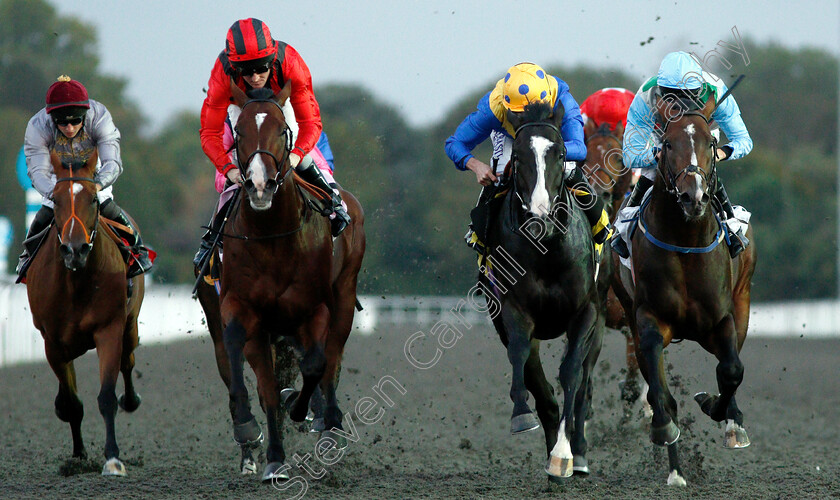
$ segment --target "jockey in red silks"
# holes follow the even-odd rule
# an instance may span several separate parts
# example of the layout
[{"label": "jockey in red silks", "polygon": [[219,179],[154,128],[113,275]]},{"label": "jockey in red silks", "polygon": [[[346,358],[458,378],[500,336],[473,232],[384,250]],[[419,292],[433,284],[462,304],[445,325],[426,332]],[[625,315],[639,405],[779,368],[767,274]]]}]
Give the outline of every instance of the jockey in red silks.
[{"label": "jockey in red silks", "polygon": [[[335,216],[332,220],[332,232],[335,237],[351,222],[336,186],[325,178],[310,154],[319,138],[322,128],[319,106],[315,98],[309,69],[298,52],[290,45],[272,38],[268,26],[257,18],[247,18],[235,22],[227,32],[225,49],[218,56],[209,79],[207,95],[202,107],[200,135],[202,148],[216,168],[231,184],[241,184],[243,180],[237,164],[229,155],[224,143],[225,121],[228,117],[231,94],[230,87],[231,81],[244,91],[256,88],[269,88],[277,95],[288,80],[292,83],[288,109],[293,110],[294,121],[287,115],[287,122],[297,123],[298,131],[288,159],[298,175],[332,197],[325,202],[333,208]],[[193,261],[200,267],[212,245],[213,231],[208,231],[202,239],[201,247]],[[217,231],[222,221],[215,216],[211,226]]]},{"label": "jockey in red silks", "polygon": [[635,94],[627,89],[621,88],[604,88],[590,95],[580,106],[581,114],[585,125],[591,120],[597,128],[606,122],[611,130],[614,130],[620,121],[625,128],[627,121],[627,113]]}]

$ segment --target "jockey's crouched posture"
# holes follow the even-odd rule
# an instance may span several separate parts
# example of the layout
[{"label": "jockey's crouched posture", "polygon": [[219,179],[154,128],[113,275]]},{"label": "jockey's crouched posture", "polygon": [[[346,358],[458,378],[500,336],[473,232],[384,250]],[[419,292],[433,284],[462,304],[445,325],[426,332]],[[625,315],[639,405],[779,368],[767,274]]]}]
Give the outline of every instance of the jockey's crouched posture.
[{"label": "jockey's crouched posture", "polygon": [[[527,104],[537,101],[545,101],[551,104],[556,111],[561,104],[565,111],[561,126],[561,133],[566,147],[566,162],[584,161],[586,153],[581,115],[578,105],[569,91],[569,87],[563,80],[548,74],[537,64],[521,63],[510,68],[503,79],[498,81],[494,89],[481,98],[475,111],[468,115],[457,128],[454,134],[446,140],[445,151],[459,170],[472,170],[483,187],[477,204],[483,204],[494,196],[499,182],[511,155],[515,131],[507,118],[507,110],[516,113],[521,112]],[[576,190],[576,197],[592,227],[593,240],[597,243],[604,243],[610,231],[610,225],[603,201],[596,196],[579,167],[575,167],[565,181],[567,186]],[[492,138],[493,147],[492,168],[474,157],[470,152],[488,137]],[[483,229],[471,227],[466,237],[468,244],[478,250],[483,246],[475,232]]]},{"label": "jockey's crouched posture", "polygon": [[[43,197],[42,205],[28,230],[27,238],[38,234],[49,226],[54,217],[52,197],[56,181],[49,154],[54,151],[63,163],[87,162],[95,149],[98,153],[95,179],[101,215],[130,228],[130,233],[117,229],[119,235],[128,242],[133,258],[126,274],[130,278],[151,270],[153,263],[137,229],[113,199],[112,186],[123,170],[120,153],[120,134],[105,106],[89,97],[84,85],[65,76],[61,76],[47,91],[46,106],[33,116],[28,123],[25,134],[24,150],[28,174],[34,187]],[[31,257],[26,245],[17,265],[17,272],[23,279]]]},{"label": "jockey's crouched posture", "polygon": [[[688,111],[702,108],[709,99],[720,99],[728,91],[727,87],[718,76],[704,71],[698,62],[686,52],[674,52],[666,55],[661,64],[657,76],[646,81],[637,92],[628,112],[623,144],[623,159],[626,166],[641,169],[641,175],[626,206],[631,207],[639,206],[645,193],[654,183],[664,127],[663,118],[655,112],[657,101],[664,98],[681,103]],[[740,110],[733,96],[729,95],[712,113],[710,122],[714,121],[726,135],[729,143],[716,149],[716,161],[739,159],[747,155],[754,145],[741,116]],[[735,218],[732,205],[719,177],[714,195],[721,208],[723,219]],[[730,254],[733,259],[741,252],[749,242],[742,232],[730,235]],[[611,241],[612,248],[623,257],[629,257],[629,250],[617,231]]]},{"label": "jockey's crouched posture", "polygon": [[[250,18],[237,21],[228,30],[225,47],[216,60],[209,79],[207,95],[202,107],[200,136],[202,149],[220,173],[224,174],[231,183],[241,184],[243,180],[238,166],[231,161],[224,144],[224,128],[231,97],[230,85],[231,81],[244,91],[259,88],[269,88],[277,95],[287,81],[291,81],[291,92],[290,101],[299,130],[292,150],[289,155],[290,164],[302,178],[330,195],[330,199],[324,200],[336,215],[331,221],[333,237],[339,235],[351,221],[344,207],[336,184],[331,185],[309,155],[320,136],[322,128],[319,106],[314,95],[310,72],[302,57],[291,45],[273,39],[267,25],[258,19]],[[202,262],[209,251],[213,234],[209,232],[204,235],[201,247],[195,259],[196,263]]]}]

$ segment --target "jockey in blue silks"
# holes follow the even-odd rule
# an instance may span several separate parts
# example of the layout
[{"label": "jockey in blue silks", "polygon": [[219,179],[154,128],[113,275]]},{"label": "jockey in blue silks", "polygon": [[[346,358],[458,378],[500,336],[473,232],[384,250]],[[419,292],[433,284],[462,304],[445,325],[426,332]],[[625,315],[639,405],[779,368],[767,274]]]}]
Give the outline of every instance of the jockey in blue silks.
[{"label": "jockey in blue silks", "polygon": [[[661,64],[657,76],[646,81],[637,92],[629,108],[623,142],[623,159],[625,166],[641,170],[641,176],[628,201],[627,206],[634,207],[640,204],[645,193],[654,183],[658,158],[664,126],[663,119],[655,112],[657,102],[664,97],[670,97],[701,108],[709,99],[719,100],[729,89],[719,77],[703,70],[698,61],[686,52],[673,52],[666,55]],[[740,110],[733,96],[729,95],[712,113],[710,123],[716,124],[726,135],[729,144],[717,147],[716,161],[740,159],[752,151],[753,143],[742,118]],[[717,189],[714,194],[727,218],[735,217],[731,203],[722,183],[718,180]],[[733,258],[740,253],[748,242],[741,232],[730,237],[730,253]],[[623,257],[629,255],[626,244],[616,232],[612,240],[612,248]],[[718,131],[713,126],[712,134],[717,138]]]},{"label": "jockey in blue silks", "polygon": [[[556,109],[562,107],[564,113],[560,127],[566,150],[567,171],[566,184],[579,190],[577,198],[592,226],[593,238],[596,243],[603,243],[609,235],[610,227],[603,201],[596,196],[581,171],[573,162],[585,160],[586,154],[582,119],[578,104],[569,91],[569,87],[563,80],[548,74],[538,64],[520,63],[510,68],[503,79],[499,80],[494,88],[480,99],[476,110],[465,118],[445,143],[445,152],[459,170],[472,170],[483,187],[478,203],[483,204],[495,194],[501,176],[510,158],[515,131],[507,118],[507,112],[521,112],[527,104],[537,101],[546,101]],[[472,156],[472,150],[489,137],[493,140],[493,154],[491,160],[493,168]],[[468,243],[475,248],[482,246],[471,227],[466,237]]]}]

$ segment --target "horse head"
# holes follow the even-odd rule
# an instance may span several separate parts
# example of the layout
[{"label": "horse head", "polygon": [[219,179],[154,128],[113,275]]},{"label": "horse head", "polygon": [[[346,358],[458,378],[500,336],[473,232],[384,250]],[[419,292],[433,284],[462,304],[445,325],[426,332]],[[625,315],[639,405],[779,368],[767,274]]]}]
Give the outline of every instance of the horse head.
[{"label": "horse head", "polygon": [[550,215],[560,195],[565,173],[564,166],[566,151],[560,128],[564,112],[561,104],[556,111],[546,102],[538,101],[525,106],[522,112],[515,113],[508,110],[507,117],[515,131],[512,154],[515,190],[523,209],[527,212],[541,218]]},{"label": "horse head", "polygon": [[716,141],[710,132],[709,121],[715,104],[714,99],[710,99],[698,110],[686,109],[682,101],[663,98],[657,103],[657,111],[665,124],[662,139],[662,150],[658,166],[658,170],[666,185],[666,189],[676,197],[687,220],[695,220],[703,216],[713,193],[712,188],[716,183]]},{"label": "horse head", "polygon": [[99,202],[94,178],[98,155],[96,150],[85,163],[63,164],[55,152],[50,155],[52,165],[56,176],[56,182],[53,193],[55,219],[60,246],[59,251],[66,267],[72,271],[84,268],[93,249],[93,245],[97,234],[99,214]]},{"label": "horse head", "polygon": [[621,200],[621,196],[629,189],[631,173],[623,164],[622,145],[624,130],[623,122],[619,122],[615,128],[611,129],[607,123],[596,125],[593,120],[589,120],[584,127],[584,133],[587,150],[587,155],[583,165],[583,171],[598,196],[604,200],[608,207],[611,207],[616,199]]},{"label": "horse head", "polygon": [[276,96],[269,88],[253,89],[248,91],[247,95],[231,81],[231,90],[234,103],[242,109],[234,128],[235,144],[238,160],[238,165],[244,181],[243,186],[249,198],[251,207],[256,211],[264,211],[271,208],[273,196],[293,170],[288,160],[292,145],[292,136],[281,107],[289,98],[291,91],[291,82],[287,81],[282,90]]}]

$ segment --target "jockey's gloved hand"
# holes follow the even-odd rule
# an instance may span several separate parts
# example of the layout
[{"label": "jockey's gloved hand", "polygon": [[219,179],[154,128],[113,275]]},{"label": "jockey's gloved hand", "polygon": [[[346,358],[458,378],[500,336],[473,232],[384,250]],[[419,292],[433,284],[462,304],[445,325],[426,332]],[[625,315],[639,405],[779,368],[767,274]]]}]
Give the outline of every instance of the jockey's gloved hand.
[{"label": "jockey's gloved hand", "polygon": [[289,156],[289,160],[292,168],[296,168],[300,162],[301,161],[301,157],[295,153],[290,153]]}]

